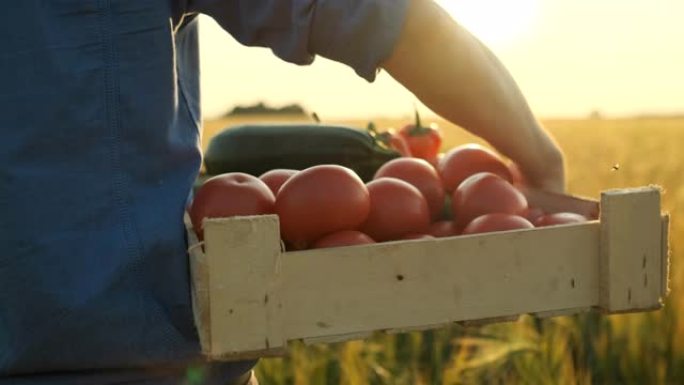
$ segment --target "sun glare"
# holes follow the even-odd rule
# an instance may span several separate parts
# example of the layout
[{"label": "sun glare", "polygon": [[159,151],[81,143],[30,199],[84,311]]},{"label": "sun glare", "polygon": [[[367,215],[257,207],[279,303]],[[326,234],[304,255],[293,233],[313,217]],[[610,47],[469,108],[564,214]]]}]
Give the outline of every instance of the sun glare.
[{"label": "sun glare", "polygon": [[520,38],[524,33],[530,30],[536,20],[539,9],[539,0],[438,0],[438,2],[453,18],[486,43],[499,46],[509,44]]}]

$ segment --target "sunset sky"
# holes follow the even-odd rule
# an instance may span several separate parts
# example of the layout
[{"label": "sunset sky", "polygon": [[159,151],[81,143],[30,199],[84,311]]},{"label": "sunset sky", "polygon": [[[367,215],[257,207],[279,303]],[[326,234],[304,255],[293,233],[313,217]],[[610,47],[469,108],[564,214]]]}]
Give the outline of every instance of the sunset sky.
[{"label": "sunset sky", "polygon": [[[443,0],[439,1],[451,15],[481,38],[505,64],[518,83],[536,115],[543,117],[583,117],[596,108],[607,116],[621,116],[648,113],[684,113],[684,0]],[[276,106],[298,102],[325,119],[407,116],[411,114],[415,98],[383,72],[373,84],[360,79],[349,67],[318,57],[313,65],[301,67],[281,61],[267,49],[242,47],[210,19],[202,16],[200,28],[202,71],[202,95],[205,118],[211,118],[223,113],[236,104],[251,104],[261,100]]]}]

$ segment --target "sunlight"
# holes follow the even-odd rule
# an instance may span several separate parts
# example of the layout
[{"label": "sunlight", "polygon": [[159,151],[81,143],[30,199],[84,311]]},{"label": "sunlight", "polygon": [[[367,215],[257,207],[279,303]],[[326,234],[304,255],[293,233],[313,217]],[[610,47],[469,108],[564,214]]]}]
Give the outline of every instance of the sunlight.
[{"label": "sunlight", "polygon": [[514,1],[506,0],[437,0],[437,2],[459,22],[485,43],[499,46],[509,44],[520,38],[524,33],[530,30],[536,20],[539,10],[539,0],[518,0]]}]

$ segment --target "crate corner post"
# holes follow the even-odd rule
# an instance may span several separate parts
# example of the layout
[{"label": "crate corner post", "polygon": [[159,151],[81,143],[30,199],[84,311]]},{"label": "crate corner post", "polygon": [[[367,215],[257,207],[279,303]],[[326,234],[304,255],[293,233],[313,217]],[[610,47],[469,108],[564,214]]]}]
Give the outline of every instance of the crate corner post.
[{"label": "crate corner post", "polygon": [[207,353],[211,359],[227,360],[277,355],[283,354],[286,346],[286,340],[283,334],[282,306],[281,249],[278,218],[274,215],[263,215],[246,217],[224,218],[205,221],[204,228],[209,291],[209,344]]},{"label": "crate corner post", "polygon": [[663,242],[663,238],[667,238],[667,218],[661,215],[660,206],[660,190],[656,186],[630,189],[611,190],[601,193],[600,231],[599,292],[599,306],[602,311],[608,313],[618,313],[643,310],[653,310],[661,307],[664,295],[663,288],[667,280],[666,266],[667,262],[667,244]]}]

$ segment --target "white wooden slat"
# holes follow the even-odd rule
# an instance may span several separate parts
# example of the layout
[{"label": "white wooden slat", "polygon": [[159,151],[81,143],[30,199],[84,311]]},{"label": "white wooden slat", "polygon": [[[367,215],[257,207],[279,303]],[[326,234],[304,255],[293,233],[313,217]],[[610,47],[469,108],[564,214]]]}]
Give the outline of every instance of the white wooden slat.
[{"label": "white wooden slat", "polygon": [[670,218],[669,214],[664,214],[662,217],[661,244],[662,259],[661,266],[661,298],[665,298],[669,294],[670,288],[670,255],[669,232]]},{"label": "white wooden slat", "polygon": [[619,312],[658,308],[661,306],[663,261],[662,222],[660,210],[660,190],[654,187],[615,190],[602,193],[601,204],[601,247],[600,270],[601,277],[600,286],[600,307],[607,312]]},{"label": "white wooden slat", "polygon": [[281,290],[274,290],[280,286],[280,271],[281,255],[278,219],[275,215],[213,219],[205,219],[204,224],[205,247],[207,259],[210,296],[210,327],[211,340],[210,355],[215,356],[244,352],[247,357],[249,352],[258,351],[281,350],[285,348],[285,338],[282,333],[281,305],[280,300]]},{"label": "white wooden slat", "polygon": [[365,246],[286,253],[283,257],[283,286],[284,330],[288,338],[309,338],[387,329],[408,329],[428,325],[508,316],[531,312],[540,312],[598,305],[598,249],[599,223],[593,222],[579,225],[425,241],[406,241]]},{"label": "white wooden slat", "polygon": [[188,252],[190,260],[190,269],[191,283],[192,301],[194,320],[197,327],[200,341],[204,354],[210,354],[209,348],[211,344],[210,326],[210,305],[209,300],[210,296],[207,260],[205,253],[203,251],[203,244],[200,243],[195,233],[188,213],[186,212],[184,216],[184,220],[189,247]]},{"label": "white wooden slat", "polygon": [[568,212],[573,212],[583,215],[589,219],[597,219],[599,214],[599,202],[584,198],[573,196],[526,188],[520,188],[526,197],[530,206],[540,208],[547,213]]}]

